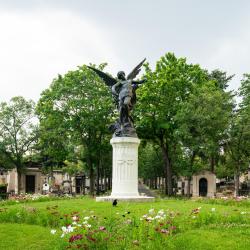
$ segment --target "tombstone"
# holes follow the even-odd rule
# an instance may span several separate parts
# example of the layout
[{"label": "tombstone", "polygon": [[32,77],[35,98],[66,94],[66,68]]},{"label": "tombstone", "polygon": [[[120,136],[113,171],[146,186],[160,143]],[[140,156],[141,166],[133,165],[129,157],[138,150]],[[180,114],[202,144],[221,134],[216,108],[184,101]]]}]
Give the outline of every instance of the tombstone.
[{"label": "tombstone", "polygon": [[49,185],[46,181],[43,185],[43,191],[42,189],[43,193],[44,194],[48,194],[50,186]]},{"label": "tombstone", "polygon": [[210,171],[204,170],[194,175],[193,176],[192,182],[193,186],[193,197],[215,197],[216,193],[216,178],[215,174]]}]

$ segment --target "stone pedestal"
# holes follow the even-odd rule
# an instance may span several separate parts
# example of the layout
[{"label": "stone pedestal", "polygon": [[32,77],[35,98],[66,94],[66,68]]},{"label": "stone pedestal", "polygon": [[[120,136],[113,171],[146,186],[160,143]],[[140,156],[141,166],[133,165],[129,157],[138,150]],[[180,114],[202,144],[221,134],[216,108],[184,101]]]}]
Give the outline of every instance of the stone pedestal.
[{"label": "stone pedestal", "polygon": [[139,196],[138,189],[138,148],[140,141],[138,138],[128,137],[117,137],[110,140],[113,147],[113,157],[112,180],[112,191],[111,196],[117,196],[115,197],[122,196],[120,197],[128,196],[132,197]]},{"label": "stone pedestal", "polygon": [[112,178],[112,191],[111,196],[105,197],[97,197],[95,201],[107,201],[116,199],[126,201],[151,201],[155,198],[144,196],[139,196],[138,187],[138,147],[140,143],[139,139],[135,137],[115,137],[110,140],[113,148],[113,155]]}]

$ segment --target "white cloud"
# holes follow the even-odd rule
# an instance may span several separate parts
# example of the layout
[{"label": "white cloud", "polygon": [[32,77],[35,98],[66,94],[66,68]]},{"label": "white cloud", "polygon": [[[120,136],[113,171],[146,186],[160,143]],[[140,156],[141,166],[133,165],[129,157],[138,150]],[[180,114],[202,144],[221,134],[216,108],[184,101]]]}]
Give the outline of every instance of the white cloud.
[{"label": "white cloud", "polygon": [[110,45],[104,33],[92,22],[66,10],[52,11],[43,9],[42,11],[37,10],[30,12],[20,12],[16,11],[8,12],[0,11],[0,30],[1,34],[0,45],[0,84],[1,88],[0,95],[0,101],[7,100],[14,96],[19,95],[37,100],[41,91],[48,87],[52,80],[58,73],[62,74],[71,69],[75,69],[77,65],[87,64],[90,62],[105,62],[110,61],[118,64],[114,50]]}]

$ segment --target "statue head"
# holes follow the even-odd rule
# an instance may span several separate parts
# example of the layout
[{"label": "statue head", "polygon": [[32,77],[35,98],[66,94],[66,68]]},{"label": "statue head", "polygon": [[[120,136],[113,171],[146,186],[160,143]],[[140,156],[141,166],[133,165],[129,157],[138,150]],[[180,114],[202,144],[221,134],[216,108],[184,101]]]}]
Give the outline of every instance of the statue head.
[{"label": "statue head", "polygon": [[119,71],[117,74],[118,79],[122,80],[126,80],[125,76],[125,72],[123,71]]}]

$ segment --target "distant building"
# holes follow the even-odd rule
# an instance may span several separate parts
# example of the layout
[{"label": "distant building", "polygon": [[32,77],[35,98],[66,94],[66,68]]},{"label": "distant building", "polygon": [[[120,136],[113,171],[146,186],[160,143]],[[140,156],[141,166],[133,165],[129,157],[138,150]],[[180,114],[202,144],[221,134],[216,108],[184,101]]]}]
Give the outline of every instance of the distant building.
[{"label": "distant building", "polygon": [[[192,179],[190,185],[190,194],[194,197],[215,197],[216,193],[216,178],[215,174],[210,171],[204,170],[203,170],[192,176]],[[187,178],[183,177],[180,177],[177,182],[177,194],[182,195],[187,195],[188,186],[188,182]]]},{"label": "distant building", "polygon": [[19,179],[20,181],[20,190],[18,190],[18,174],[16,169],[6,170],[0,170],[0,185],[6,184],[7,188],[7,193],[39,193],[58,192],[75,193],[80,194],[84,193],[89,186],[89,179],[82,175],[73,176],[69,176],[67,173],[63,173],[62,170],[54,170],[52,175],[43,174],[39,167],[27,167],[21,175]]}]

